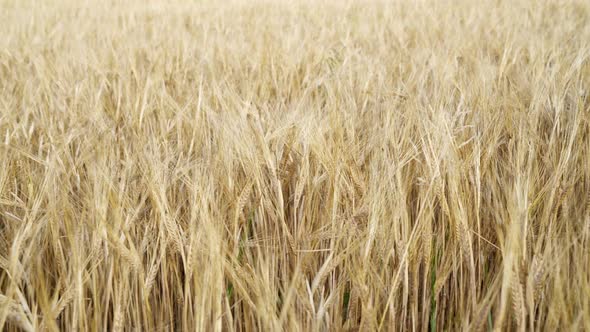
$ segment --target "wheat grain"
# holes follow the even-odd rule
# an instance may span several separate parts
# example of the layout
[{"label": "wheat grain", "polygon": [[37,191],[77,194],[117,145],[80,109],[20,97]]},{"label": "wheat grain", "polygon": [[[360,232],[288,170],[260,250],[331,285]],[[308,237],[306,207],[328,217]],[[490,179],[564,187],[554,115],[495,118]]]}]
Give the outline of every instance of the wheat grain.
[{"label": "wheat grain", "polygon": [[186,330],[211,331],[449,330],[489,329],[590,330],[589,190],[590,82],[590,2],[581,0],[539,1],[401,0],[195,1],[0,0],[0,295],[0,330]]}]

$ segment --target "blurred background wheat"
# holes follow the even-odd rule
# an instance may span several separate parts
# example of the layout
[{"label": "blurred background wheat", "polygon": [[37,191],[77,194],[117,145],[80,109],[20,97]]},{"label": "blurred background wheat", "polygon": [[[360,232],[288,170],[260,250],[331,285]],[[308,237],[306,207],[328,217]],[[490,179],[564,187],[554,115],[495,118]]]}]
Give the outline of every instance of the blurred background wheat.
[{"label": "blurred background wheat", "polygon": [[148,1],[0,0],[0,331],[52,331],[184,331],[499,330],[590,330],[590,3],[584,1],[336,1]]}]

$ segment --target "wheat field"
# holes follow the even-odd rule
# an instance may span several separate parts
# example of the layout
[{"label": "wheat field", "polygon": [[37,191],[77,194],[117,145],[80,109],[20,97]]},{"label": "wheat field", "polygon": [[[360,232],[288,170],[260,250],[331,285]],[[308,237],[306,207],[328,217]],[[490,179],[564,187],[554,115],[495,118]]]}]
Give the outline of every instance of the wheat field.
[{"label": "wheat field", "polygon": [[9,331],[516,331],[590,330],[590,3],[583,1],[362,0],[280,1],[196,1],[0,0],[0,330]]}]

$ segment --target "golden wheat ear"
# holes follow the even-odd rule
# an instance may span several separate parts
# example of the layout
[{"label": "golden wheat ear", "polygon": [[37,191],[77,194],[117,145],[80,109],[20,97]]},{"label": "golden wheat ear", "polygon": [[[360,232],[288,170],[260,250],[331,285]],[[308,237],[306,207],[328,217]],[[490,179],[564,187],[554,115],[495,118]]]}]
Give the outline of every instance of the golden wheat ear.
[{"label": "golden wheat ear", "polygon": [[530,331],[590,331],[590,97],[590,2],[586,0],[535,1],[531,0],[496,1],[266,0],[196,1],[0,0],[0,331]]}]

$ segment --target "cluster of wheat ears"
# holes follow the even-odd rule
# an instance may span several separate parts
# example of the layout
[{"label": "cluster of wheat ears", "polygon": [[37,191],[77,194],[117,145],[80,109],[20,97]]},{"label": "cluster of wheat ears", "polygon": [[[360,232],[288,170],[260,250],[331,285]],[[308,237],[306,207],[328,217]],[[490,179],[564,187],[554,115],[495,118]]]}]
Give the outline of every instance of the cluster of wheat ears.
[{"label": "cluster of wheat ears", "polygon": [[590,329],[590,3],[585,1],[361,0],[194,1],[0,0],[0,330],[11,331],[193,331],[325,331],[524,330]]}]

